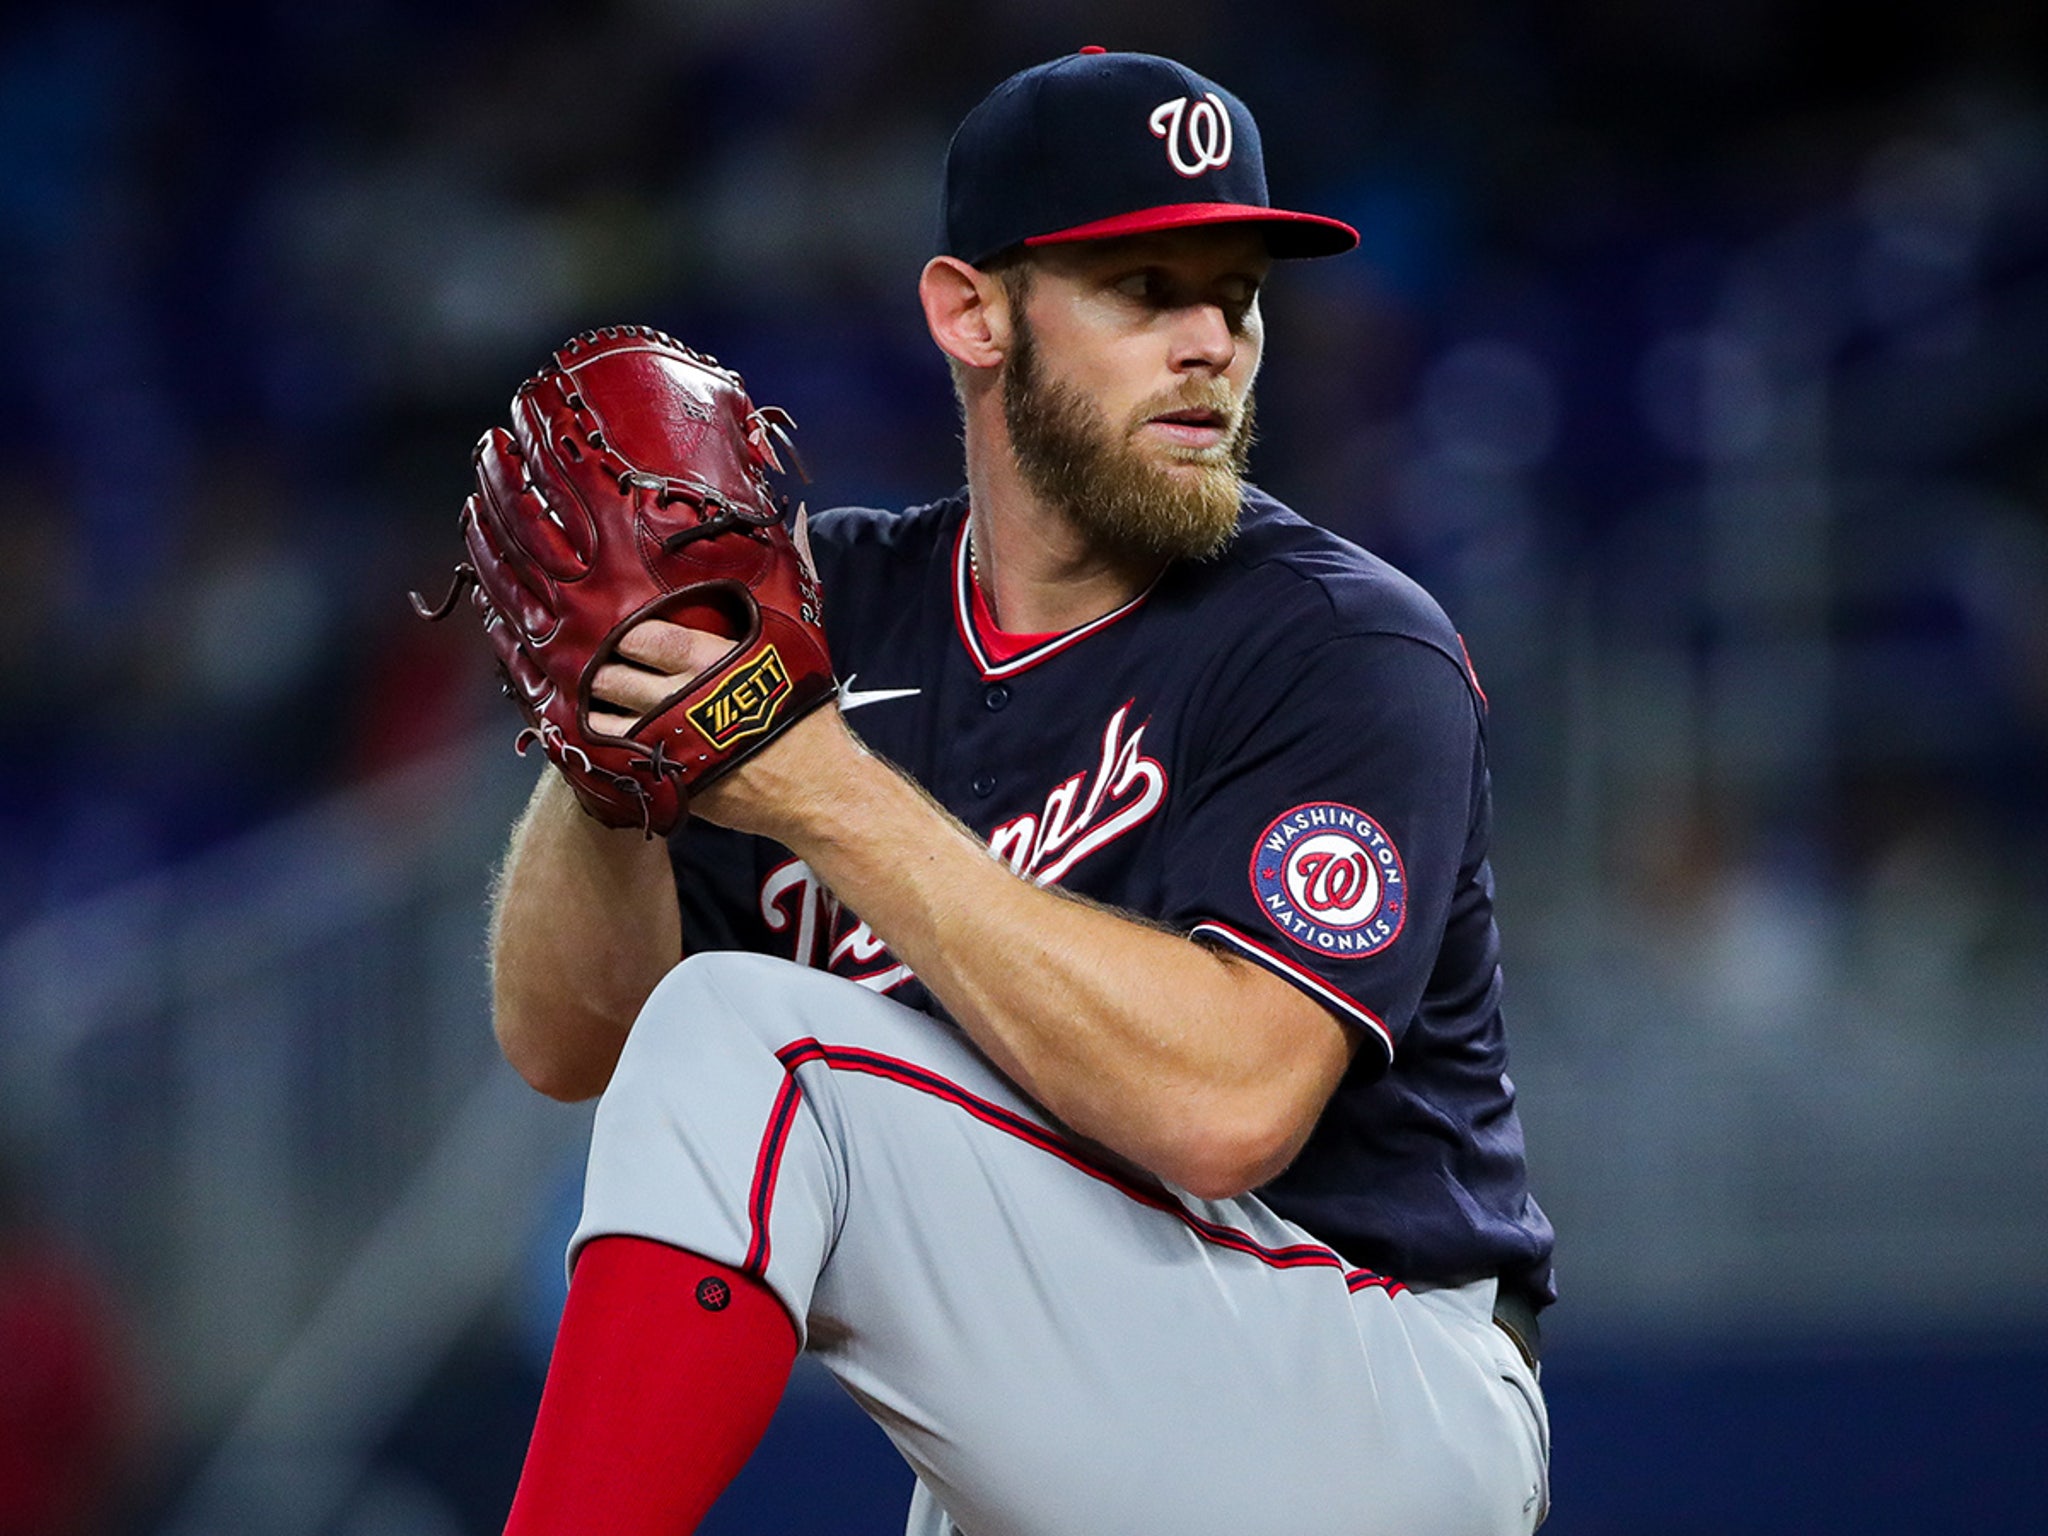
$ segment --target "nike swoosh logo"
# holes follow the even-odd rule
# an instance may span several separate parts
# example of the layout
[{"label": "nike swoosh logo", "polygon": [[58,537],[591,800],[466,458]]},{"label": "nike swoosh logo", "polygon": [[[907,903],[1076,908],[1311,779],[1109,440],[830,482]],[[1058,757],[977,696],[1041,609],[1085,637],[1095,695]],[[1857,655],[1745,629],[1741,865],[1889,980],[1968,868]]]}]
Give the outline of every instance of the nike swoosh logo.
[{"label": "nike swoosh logo", "polygon": [[849,676],[841,686],[839,694],[839,708],[844,713],[872,704],[916,696],[922,692],[921,688],[876,689],[859,692],[854,688],[858,673]]}]

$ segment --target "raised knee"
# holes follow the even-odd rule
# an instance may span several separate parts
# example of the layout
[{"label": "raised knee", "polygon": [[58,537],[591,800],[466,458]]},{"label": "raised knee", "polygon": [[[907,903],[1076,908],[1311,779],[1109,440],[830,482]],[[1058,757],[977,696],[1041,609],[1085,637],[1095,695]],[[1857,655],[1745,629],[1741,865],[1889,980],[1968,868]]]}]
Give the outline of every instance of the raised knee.
[{"label": "raised knee", "polygon": [[791,963],[740,951],[711,951],[689,956],[672,968],[652,992],[631,1029],[619,1063],[619,1072],[667,1071],[679,1054],[694,1053],[736,1035],[753,1035],[765,1040],[775,1032],[773,1016],[788,1010],[777,1001],[785,973],[798,970]]},{"label": "raised knee", "polygon": [[683,958],[657,985],[642,1010],[641,1023],[656,1015],[687,1020],[699,1016],[755,1017],[778,1006],[776,999],[786,992],[792,980],[807,973],[790,962],[743,951],[706,951]]}]

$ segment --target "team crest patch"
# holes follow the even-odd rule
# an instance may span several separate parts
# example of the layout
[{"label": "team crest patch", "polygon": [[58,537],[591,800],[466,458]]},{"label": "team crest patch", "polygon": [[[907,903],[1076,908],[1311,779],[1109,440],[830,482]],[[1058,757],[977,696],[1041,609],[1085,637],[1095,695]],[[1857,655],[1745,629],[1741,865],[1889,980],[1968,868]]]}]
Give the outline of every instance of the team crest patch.
[{"label": "team crest patch", "polygon": [[1360,810],[1331,801],[1298,806],[1275,819],[1259,838],[1250,867],[1251,884],[1263,911],[1282,933],[1305,949],[1335,957],[1364,957],[1384,949],[1398,936],[1404,923],[1407,899],[1404,869],[1396,847],[1378,823]]}]

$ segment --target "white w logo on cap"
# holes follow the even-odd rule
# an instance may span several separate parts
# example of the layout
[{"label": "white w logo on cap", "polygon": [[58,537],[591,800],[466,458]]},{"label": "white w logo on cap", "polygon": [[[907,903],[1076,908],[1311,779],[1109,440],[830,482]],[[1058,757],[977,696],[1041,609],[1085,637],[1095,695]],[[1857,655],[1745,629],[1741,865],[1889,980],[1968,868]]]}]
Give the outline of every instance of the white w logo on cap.
[{"label": "white w logo on cap", "polygon": [[1148,121],[1153,135],[1165,141],[1170,162],[1180,176],[1192,178],[1210,169],[1221,169],[1229,164],[1233,148],[1233,131],[1230,113],[1215,92],[1206,92],[1201,100],[1191,103],[1186,96],[1160,103],[1151,113]]}]

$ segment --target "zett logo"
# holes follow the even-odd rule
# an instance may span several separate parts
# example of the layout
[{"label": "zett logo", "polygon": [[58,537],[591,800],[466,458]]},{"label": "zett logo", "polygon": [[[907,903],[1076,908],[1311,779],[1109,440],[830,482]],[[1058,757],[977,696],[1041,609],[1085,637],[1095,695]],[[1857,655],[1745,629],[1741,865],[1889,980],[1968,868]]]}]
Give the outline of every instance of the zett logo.
[{"label": "zett logo", "polygon": [[1153,135],[1165,141],[1170,162],[1181,177],[1192,178],[1210,169],[1221,169],[1229,164],[1233,150],[1233,127],[1228,109],[1215,92],[1207,92],[1201,100],[1192,103],[1185,97],[1171,99],[1154,108],[1148,120]]},{"label": "zett logo", "polygon": [[715,691],[688,709],[688,718],[715,747],[722,749],[746,737],[768,729],[780,704],[791,692],[791,682],[774,646],[770,644],[755,658],[735,669]]}]

